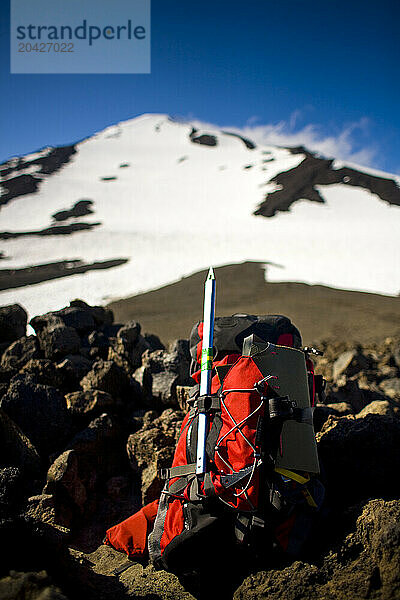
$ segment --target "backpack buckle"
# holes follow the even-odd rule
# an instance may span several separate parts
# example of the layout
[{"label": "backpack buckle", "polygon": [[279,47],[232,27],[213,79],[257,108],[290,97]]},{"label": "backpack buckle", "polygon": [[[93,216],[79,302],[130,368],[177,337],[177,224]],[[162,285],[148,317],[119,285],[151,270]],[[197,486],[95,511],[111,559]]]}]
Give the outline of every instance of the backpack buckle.
[{"label": "backpack buckle", "polygon": [[221,406],[220,397],[213,395],[204,395],[198,397],[194,404],[195,408],[197,408],[200,413],[208,413],[213,410],[217,411],[221,410]]},{"label": "backpack buckle", "polygon": [[269,415],[270,419],[278,419],[285,420],[293,418],[297,407],[296,403],[287,396],[283,396],[281,397],[274,397],[269,399],[268,403],[269,411]]}]

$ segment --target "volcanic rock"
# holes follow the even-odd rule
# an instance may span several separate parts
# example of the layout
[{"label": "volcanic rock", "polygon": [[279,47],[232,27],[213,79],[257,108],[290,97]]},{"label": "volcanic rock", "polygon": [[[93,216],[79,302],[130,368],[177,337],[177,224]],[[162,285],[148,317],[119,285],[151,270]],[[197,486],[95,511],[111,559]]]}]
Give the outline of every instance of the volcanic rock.
[{"label": "volcanic rock", "polygon": [[392,398],[396,398],[400,399],[400,378],[389,378],[391,379],[386,379],[382,381],[379,385],[380,389],[384,392],[384,394]]},{"label": "volcanic rock", "polygon": [[126,397],[129,397],[130,387],[130,380],[125,371],[112,361],[104,361],[100,359],[100,360],[94,363],[91,369],[80,382],[81,387],[84,391],[93,390],[101,390],[110,394],[113,398],[118,399]]},{"label": "volcanic rock", "polygon": [[72,518],[69,513],[62,513],[57,506],[55,499],[51,494],[46,494],[42,493],[28,498],[27,504],[24,513],[24,520],[32,527],[36,529],[36,533],[43,539],[48,546],[58,548],[63,545],[68,538],[70,533],[68,524],[71,522]]},{"label": "volcanic rock", "polygon": [[90,311],[83,308],[70,306],[59,311],[50,312],[40,316],[34,317],[30,322],[30,324],[34,329],[37,334],[41,333],[44,329],[48,329],[58,325],[63,325],[74,329],[79,333],[83,334],[92,331],[95,327],[95,321]]},{"label": "volcanic rock", "polygon": [[61,376],[64,382],[64,387],[69,390],[75,390],[79,388],[80,382],[92,368],[93,362],[78,353],[73,355],[67,355],[61,362],[57,364],[57,370]]},{"label": "volcanic rock", "polygon": [[[75,508],[83,515],[87,498],[87,492],[79,472],[79,457],[75,450],[68,450],[61,454],[53,463],[50,467],[47,474],[47,481],[43,491],[44,494],[49,494],[54,496],[57,522],[63,525],[70,527],[72,523],[72,515]],[[60,520],[60,513],[63,514]]]},{"label": "volcanic rock", "polygon": [[81,300],[77,299],[70,302],[70,308],[79,308],[89,313],[92,317],[95,323],[95,327],[98,329],[102,329],[108,326],[111,326],[114,320],[114,316],[112,311],[103,307],[99,306],[92,306]]},{"label": "volcanic rock", "polygon": [[177,384],[179,380],[179,376],[175,373],[167,371],[152,374],[152,396],[156,401],[158,406],[178,406],[176,392]]},{"label": "volcanic rock", "polygon": [[365,600],[372,598],[387,600],[394,600],[400,596],[400,573],[398,567],[400,559],[400,501],[386,502],[382,500],[372,500],[366,504],[356,523],[355,530],[342,541],[339,548],[326,556],[321,567],[301,561],[297,561],[282,570],[261,571],[249,576],[237,590],[233,596],[234,600],[259,600],[267,598],[271,600],[317,600],[321,599],[332,600],[346,600],[350,598]]},{"label": "volcanic rock", "polygon": [[28,438],[2,408],[0,408],[0,448],[1,464],[18,467],[22,472],[25,478],[26,483],[30,482],[39,475],[41,468],[41,464],[40,457],[36,449]]},{"label": "volcanic rock", "polygon": [[376,414],[368,414],[363,418],[356,418],[350,416],[341,418],[330,416],[317,436],[320,457],[323,467],[329,501],[339,505],[355,503],[370,497],[400,497],[400,483],[397,477],[393,477],[393,473],[400,469],[400,419],[391,416]]},{"label": "volcanic rock", "polygon": [[23,572],[11,571],[10,574],[0,579],[0,598],[10,600],[18,600],[24,598],[31,600],[69,600],[59,588],[53,585],[52,581],[45,570],[37,572]]},{"label": "volcanic rock", "polygon": [[38,332],[38,337],[41,349],[43,352],[46,358],[58,360],[70,354],[78,354],[81,345],[81,341],[79,336],[75,329],[71,327],[62,325],[55,325],[53,326],[45,327]]},{"label": "volcanic rock", "polygon": [[22,474],[22,470],[14,466],[0,468],[0,520],[4,519],[9,512],[14,511],[21,505],[23,494]]},{"label": "volcanic rock", "polygon": [[335,362],[333,366],[333,379],[336,381],[340,376],[345,375],[348,377],[351,377],[356,374],[363,370],[368,369],[369,365],[369,362],[365,356],[357,349],[353,349],[342,354],[339,357]]},{"label": "volcanic rock", "polygon": [[340,416],[346,416],[354,413],[352,406],[349,403],[345,402],[337,402],[339,403],[331,404],[327,404],[326,407],[335,410],[336,414]]},{"label": "volcanic rock", "polygon": [[132,562],[128,568],[116,576],[115,572],[127,563],[126,557],[109,546],[102,545],[89,555],[71,548],[70,553],[71,561],[68,566],[69,570],[77,584],[77,588],[90,600],[195,600],[193,596],[186,590],[176,576],[170,573],[155,570],[154,567]]},{"label": "volcanic rock", "polygon": [[55,387],[34,383],[29,377],[15,376],[12,381],[7,392],[1,400],[1,408],[14,420],[43,456],[47,456],[62,446],[70,432],[71,426],[71,419],[66,407],[65,399]]},{"label": "volcanic rock", "polygon": [[334,403],[328,406],[323,404],[317,404],[314,409],[313,413],[313,417],[314,431],[319,432],[326,421],[330,415],[340,416],[340,412],[336,410]]},{"label": "volcanic rock", "polygon": [[393,416],[399,413],[400,407],[391,402],[387,400],[377,400],[370,403],[361,410],[356,416],[356,419],[363,418],[369,414],[375,414]]},{"label": "volcanic rock", "polygon": [[105,413],[91,421],[87,427],[75,435],[68,443],[64,450],[74,450],[78,456],[79,462],[80,475],[85,483],[87,491],[94,489],[97,481],[105,481],[117,473],[120,473],[124,466],[128,467],[125,448],[125,439],[123,435],[123,430],[116,419]]},{"label": "volcanic rock", "polygon": [[132,469],[141,476],[142,486],[142,500],[144,504],[158,498],[164,483],[159,479],[158,470],[162,468],[167,468],[171,466],[173,456],[175,448],[177,424],[179,420],[178,414],[175,418],[169,411],[165,411],[160,418],[151,421],[140,430],[130,435],[127,444],[127,451]]},{"label": "volcanic rock", "polygon": [[26,335],[27,318],[27,314],[24,308],[17,304],[0,307],[0,344],[4,343],[9,344]]},{"label": "volcanic rock", "polygon": [[72,416],[80,416],[93,418],[114,407],[116,403],[111,395],[101,390],[90,389],[86,391],[78,391],[67,394],[65,396],[67,408]]},{"label": "volcanic rock", "polygon": [[326,403],[330,405],[343,402],[351,405],[353,411],[357,413],[365,407],[373,399],[364,390],[360,389],[357,379],[349,379],[343,378],[340,384],[332,385],[328,391],[326,397]]},{"label": "volcanic rock", "polygon": [[147,394],[151,378],[151,396],[157,407],[160,409],[170,406],[178,408],[178,403],[176,390],[178,385],[192,385],[193,383],[189,375],[190,355],[189,348],[189,344],[187,340],[178,340],[171,346],[170,351],[163,350],[147,351],[142,355],[143,371],[138,374],[138,380],[145,384],[146,396],[150,394]]},{"label": "volcanic rock", "polygon": [[1,360],[2,369],[19,371],[29,360],[39,358],[41,357],[38,340],[36,336],[31,335],[27,337],[22,337],[10,345],[3,354]]},{"label": "volcanic rock", "polygon": [[89,356],[92,358],[100,358],[106,361],[108,354],[109,344],[110,344],[109,340],[103,332],[94,331],[89,334],[88,339],[88,343],[90,347]]},{"label": "volcanic rock", "polygon": [[141,366],[142,362],[142,356],[145,351],[150,349],[150,345],[140,333],[140,325],[131,321],[131,325],[119,330],[116,339],[111,339],[111,345],[108,354],[108,359],[113,361],[130,375],[135,370]]},{"label": "volcanic rock", "polygon": [[24,365],[20,371],[21,374],[27,374],[33,377],[34,381],[38,383],[55,387],[59,389],[63,387],[64,383],[64,378],[63,374],[56,366],[53,362],[47,359],[31,359]]}]

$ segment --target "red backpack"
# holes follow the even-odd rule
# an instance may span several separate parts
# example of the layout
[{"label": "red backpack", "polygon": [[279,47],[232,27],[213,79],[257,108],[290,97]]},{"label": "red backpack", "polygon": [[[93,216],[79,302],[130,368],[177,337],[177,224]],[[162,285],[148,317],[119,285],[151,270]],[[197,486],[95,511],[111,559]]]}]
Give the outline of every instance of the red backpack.
[{"label": "red backpack", "polygon": [[[313,366],[306,353],[300,350],[301,336],[288,318],[278,315],[259,317],[249,315],[215,318],[213,374],[211,396],[199,397],[199,385],[192,387],[189,403],[191,407],[183,422],[171,469],[163,469],[160,475],[166,481],[158,504],[152,503],[152,515],[157,510],[154,526],[148,537],[148,550],[151,561],[156,567],[178,573],[191,572],[222,546],[248,545],[255,553],[261,547],[277,545],[288,553],[297,554],[308,535],[314,514],[323,500],[323,488],[316,477],[319,469],[312,423],[312,407],[314,403],[315,385]],[[209,426],[206,445],[207,471],[203,477],[196,476],[197,426],[199,412],[207,412]],[[107,541],[133,558],[136,554],[126,549],[138,533],[132,530],[134,516],[107,532]],[[192,378],[199,382],[202,333],[202,322],[195,324],[191,334]],[[301,441],[306,448],[294,447]]]}]

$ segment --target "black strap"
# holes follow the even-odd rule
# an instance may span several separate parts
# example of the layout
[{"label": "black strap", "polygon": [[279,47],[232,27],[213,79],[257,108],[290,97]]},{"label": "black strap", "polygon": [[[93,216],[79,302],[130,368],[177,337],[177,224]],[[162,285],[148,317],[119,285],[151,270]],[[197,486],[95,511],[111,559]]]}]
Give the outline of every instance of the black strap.
[{"label": "black strap", "polygon": [[188,475],[195,474],[196,472],[196,463],[192,463],[184,465],[178,466],[170,468],[163,468],[159,470],[159,475],[160,479],[164,479],[164,480],[173,478],[178,477],[184,477]]},{"label": "black strap", "polygon": [[135,563],[129,560],[125,562],[120,566],[114,569],[113,572],[114,575],[117,576],[125,571],[134,565]]},{"label": "black strap", "polygon": [[269,416],[271,420],[277,419],[282,421],[289,420],[296,420],[297,422],[313,424],[313,411],[312,407],[299,408],[294,401],[289,398],[289,396],[274,396],[268,400],[268,406]]},{"label": "black strap", "polygon": [[204,476],[203,486],[204,492],[204,494],[208,497],[215,495],[215,489],[212,483],[211,475],[208,471]]},{"label": "black strap", "polygon": [[194,405],[198,410],[200,412],[221,411],[221,402],[218,396],[204,395],[199,397],[194,403]]}]

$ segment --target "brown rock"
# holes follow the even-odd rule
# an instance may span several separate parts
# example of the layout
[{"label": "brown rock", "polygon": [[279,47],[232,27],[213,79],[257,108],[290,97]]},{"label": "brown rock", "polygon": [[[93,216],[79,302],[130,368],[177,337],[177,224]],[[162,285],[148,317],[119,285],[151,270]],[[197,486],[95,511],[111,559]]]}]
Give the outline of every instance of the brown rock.
[{"label": "brown rock", "polygon": [[46,571],[28,572],[23,572],[11,571],[10,574],[0,579],[0,598],[10,600],[18,600],[24,598],[31,600],[68,600],[61,590],[53,584],[51,578],[47,575]]},{"label": "brown rock", "polygon": [[376,414],[368,414],[363,418],[330,416],[320,432],[316,434],[321,460],[325,470],[327,492],[331,502],[335,503],[339,506],[354,503],[366,498],[375,497],[395,497],[400,495],[400,484],[397,477],[392,477],[400,468],[400,419],[391,416]]},{"label": "brown rock", "polygon": [[100,360],[93,364],[92,370],[88,372],[86,376],[81,380],[80,385],[84,391],[93,390],[100,390],[106,392],[116,399],[121,398],[129,394],[130,382],[129,378],[125,371],[119,367],[112,361],[106,361]]},{"label": "brown rock", "polygon": [[186,412],[189,408],[188,402],[189,398],[189,393],[191,389],[191,386],[182,386],[178,385],[176,388],[176,392],[177,402],[180,409]]},{"label": "brown rock", "polygon": [[38,476],[41,470],[41,462],[40,457],[36,449],[28,438],[11,418],[0,408],[0,453],[3,463],[17,466],[21,468],[24,474],[33,478]]},{"label": "brown rock", "polygon": [[110,394],[101,390],[89,389],[90,390],[73,392],[65,395],[67,408],[72,416],[83,416],[92,418],[101,414],[116,405],[116,402]]},{"label": "brown rock", "polygon": [[67,539],[70,533],[69,526],[72,520],[72,516],[69,510],[62,512],[56,505],[54,497],[50,494],[42,494],[28,498],[27,507],[24,514],[24,518],[31,523],[39,523],[46,526],[47,534],[50,538],[55,538],[62,541]]},{"label": "brown rock", "polygon": [[132,469],[141,476],[142,484],[142,499],[144,504],[158,498],[164,483],[158,476],[158,469],[171,466],[175,445],[175,437],[165,434],[158,426],[154,426],[150,429],[142,429],[130,435],[127,444],[127,450],[128,456]]},{"label": "brown rock", "polygon": [[10,344],[16,340],[26,335],[27,318],[27,314],[24,308],[18,304],[12,304],[14,305],[0,306],[0,343]]},{"label": "brown rock", "polygon": [[40,358],[39,344],[36,336],[22,337],[10,345],[3,354],[1,360],[1,366],[7,370],[20,370],[26,363],[32,359]]},{"label": "brown rock", "polygon": [[60,359],[70,354],[77,354],[81,345],[80,337],[74,328],[65,326],[60,324],[44,328],[39,331],[38,335],[40,346],[46,358],[54,360]]},{"label": "brown rock", "polygon": [[329,408],[334,409],[337,415],[344,416],[352,414],[354,412],[352,407],[349,403],[345,402],[337,402],[339,403],[325,405]]},{"label": "brown rock", "polygon": [[369,368],[369,361],[358,349],[354,349],[342,353],[334,363],[333,368],[333,379],[337,380],[340,376],[345,375],[351,377],[361,371]]},{"label": "brown rock", "polygon": [[390,398],[396,398],[400,399],[400,378],[392,378],[388,379],[384,379],[379,385],[380,389]]},{"label": "brown rock", "polygon": [[400,597],[400,573],[398,566],[400,559],[400,501],[386,502],[382,500],[373,500],[366,504],[356,523],[355,530],[342,541],[338,550],[330,552],[319,565],[296,561],[289,566],[280,570],[261,571],[247,577],[234,594],[234,600],[295,600],[348,600],[352,598],[359,600],[367,600],[373,598],[385,600],[394,600]]},{"label": "brown rock", "polygon": [[59,512],[60,512],[60,505],[67,504],[67,508],[76,507],[80,513],[84,513],[85,505],[87,498],[87,492],[84,484],[79,474],[79,458],[77,454],[74,450],[68,450],[61,454],[53,463],[50,467],[47,474],[47,481],[43,491],[44,494],[49,494],[53,495]]},{"label": "brown rock", "polygon": [[391,416],[399,412],[399,407],[392,406],[394,405],[386,400],[380,401],[382,400],[377,400],[372,402],[363,408],[356,416],[356,418],[363,418],[369,414],[375,414]]}]

